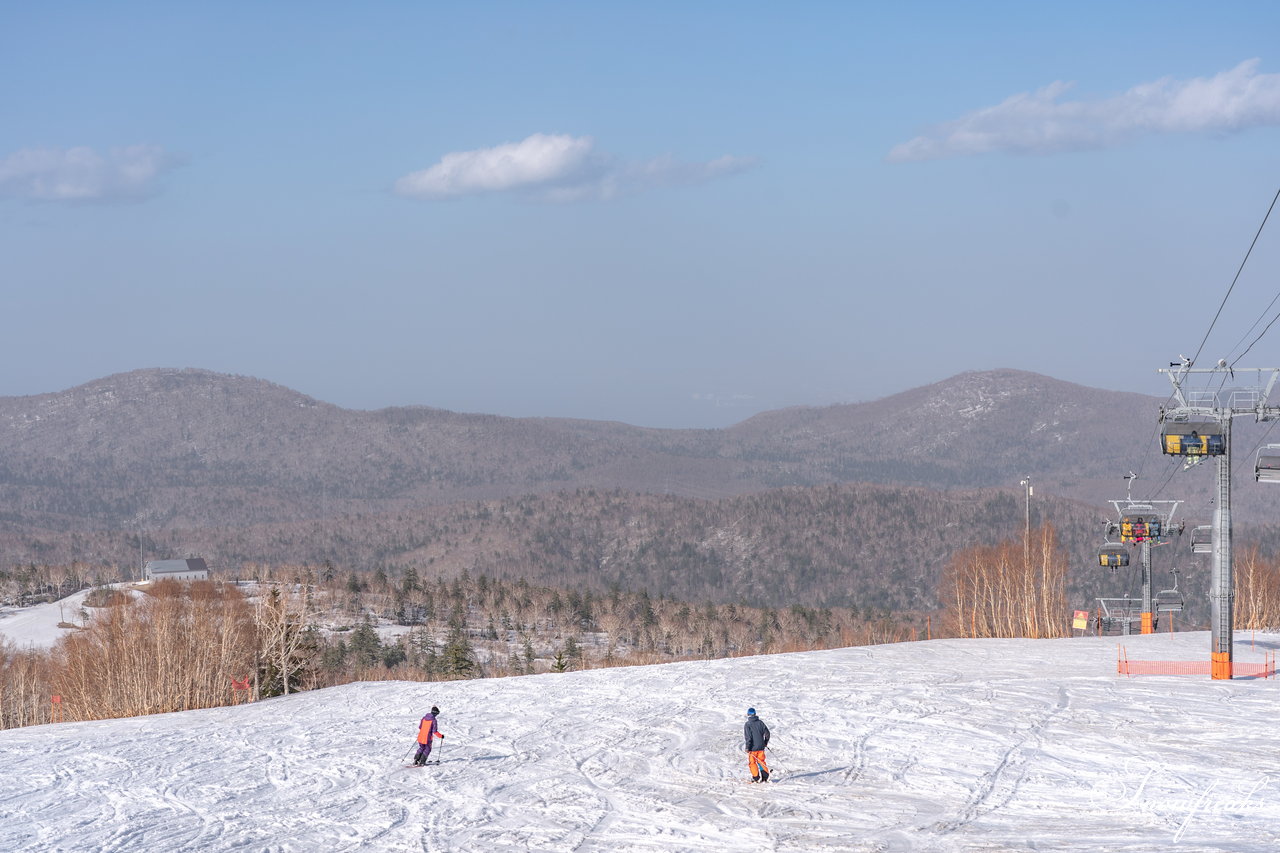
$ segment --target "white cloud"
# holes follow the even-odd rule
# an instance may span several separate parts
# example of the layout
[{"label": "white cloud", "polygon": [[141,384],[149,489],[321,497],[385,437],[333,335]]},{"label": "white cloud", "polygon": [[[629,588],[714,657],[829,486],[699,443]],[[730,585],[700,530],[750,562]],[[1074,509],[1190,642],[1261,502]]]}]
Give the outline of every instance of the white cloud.
[{"label": "white cloud", "polygon": [[930,129],[927,133],[894,147],[887,156],[890,161],[905,162],[992,152],[1039,153],[1109,147],[1144,134],[1234,131],[1252,127],[1280,124],[1280,74],[1258,74],[1259,59],[1252,59],[1211,77],[1180,80],[1165,78],[1138,85],[1115,97],[1093,101],[1061,101],[1071,84],[1057,82],[1033,92],[1014,95],[997,105],[984,108]]},{"label": "white cloud", "polygon": [[154,193],[157,177],[178,163],[178,159],[156,146],[136,145],[112,149],[104,156],[87,147],[75,147],[67,149],[21,149],[0,161],[0,195],[43,201],[104,201],[142,198]]},{"label": "white cloud", "polygon": [[726,156],[704,163],[680,163],[667,156],[630,164],[595,150],[593,138],[562,135],[533,134],[520,142],[501,145],[491,148],[449,153],[429,168],[406,175],[397,180],[393,189],[400,195],[422,199],[441,199],[492,192],[521,192],[552,201],[603,199],[656,186],[685,185],[699,183],[749,168],[755,162],[747,158]]}]

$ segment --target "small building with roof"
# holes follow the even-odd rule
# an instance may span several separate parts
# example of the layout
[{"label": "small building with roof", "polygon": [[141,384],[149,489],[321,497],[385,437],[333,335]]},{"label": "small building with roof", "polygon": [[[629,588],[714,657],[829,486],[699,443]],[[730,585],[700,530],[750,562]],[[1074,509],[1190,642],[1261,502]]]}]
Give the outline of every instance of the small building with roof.
[{"label": "small building with roof", "polygon": [[170,579],[180,581],[208,580],[208,568],[205,560],[201,558],[189,559],[149,560],[144,565],[144,580],[148,582]]}]

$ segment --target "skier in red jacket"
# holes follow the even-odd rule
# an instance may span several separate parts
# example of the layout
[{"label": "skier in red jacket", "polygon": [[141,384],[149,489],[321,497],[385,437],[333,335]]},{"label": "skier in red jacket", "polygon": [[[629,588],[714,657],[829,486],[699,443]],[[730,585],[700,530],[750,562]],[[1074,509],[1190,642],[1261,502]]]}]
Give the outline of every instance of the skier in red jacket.
[{"label": "skier in red jacket", "polygon": [[432,748],[432,736],[443,740],[444,735],[438,731],[437,719],[440,713],[438,707],[432,706],[431,711],[421,719],[417,739],[419,745],[414,758],[414,765],[419,766],[426,764]]}]

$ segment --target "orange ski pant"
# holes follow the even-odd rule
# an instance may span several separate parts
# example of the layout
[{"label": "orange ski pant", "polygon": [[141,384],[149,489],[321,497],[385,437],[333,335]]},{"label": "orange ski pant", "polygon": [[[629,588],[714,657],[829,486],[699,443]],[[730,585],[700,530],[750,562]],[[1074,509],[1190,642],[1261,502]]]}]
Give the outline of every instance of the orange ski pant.
[{"label": "orange ski pant", "polygon": [[762,749],[758,751],[752,751],[748,752],[750,773],[754,777],[760,775],[760,768],[766,772],[770,772],[766,762],[765,753]]}]

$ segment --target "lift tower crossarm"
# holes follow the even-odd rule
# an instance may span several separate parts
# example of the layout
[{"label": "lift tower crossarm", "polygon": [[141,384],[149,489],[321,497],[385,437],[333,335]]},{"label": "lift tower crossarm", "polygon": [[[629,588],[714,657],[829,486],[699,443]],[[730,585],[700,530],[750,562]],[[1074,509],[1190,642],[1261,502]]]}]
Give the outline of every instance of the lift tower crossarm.
[{"label": "lift tower crossarm", "polygon": [[1271,375],[1264,390],[1263,391],[1259,403],[1259,409],[1257,413],[1259,421],[1264,419],[1263,414],[1266,409],[1272,391],[1280,375],[1280,369],[1271,369]]},{"label": "lift tower crossarm", "polygon": [[[1271,394],[1280,376],[1280,368],[1229,368],[1225,367],[1205,368],[1192,368],[1184,366],[1175,369],[1161,368],[1156,371],[1166,374],[1172,384],[1174,396],[1178,403],[1168,414],[1199,414],[1219,416],[1226,414],[1254,414],[1260,422],[1280,418],[1280,406],[1273,406],[1269,404]],[[1183,385],[1187,376],[1193,374],[1219,374],[1228,372],[1232,374],[1250,372],[1259,374],[1270,373],[1264,389],[1250,400],[1250,405],[1221,405],[1217,393],[1207,392],[1201,397],[1189,401]]]}]

